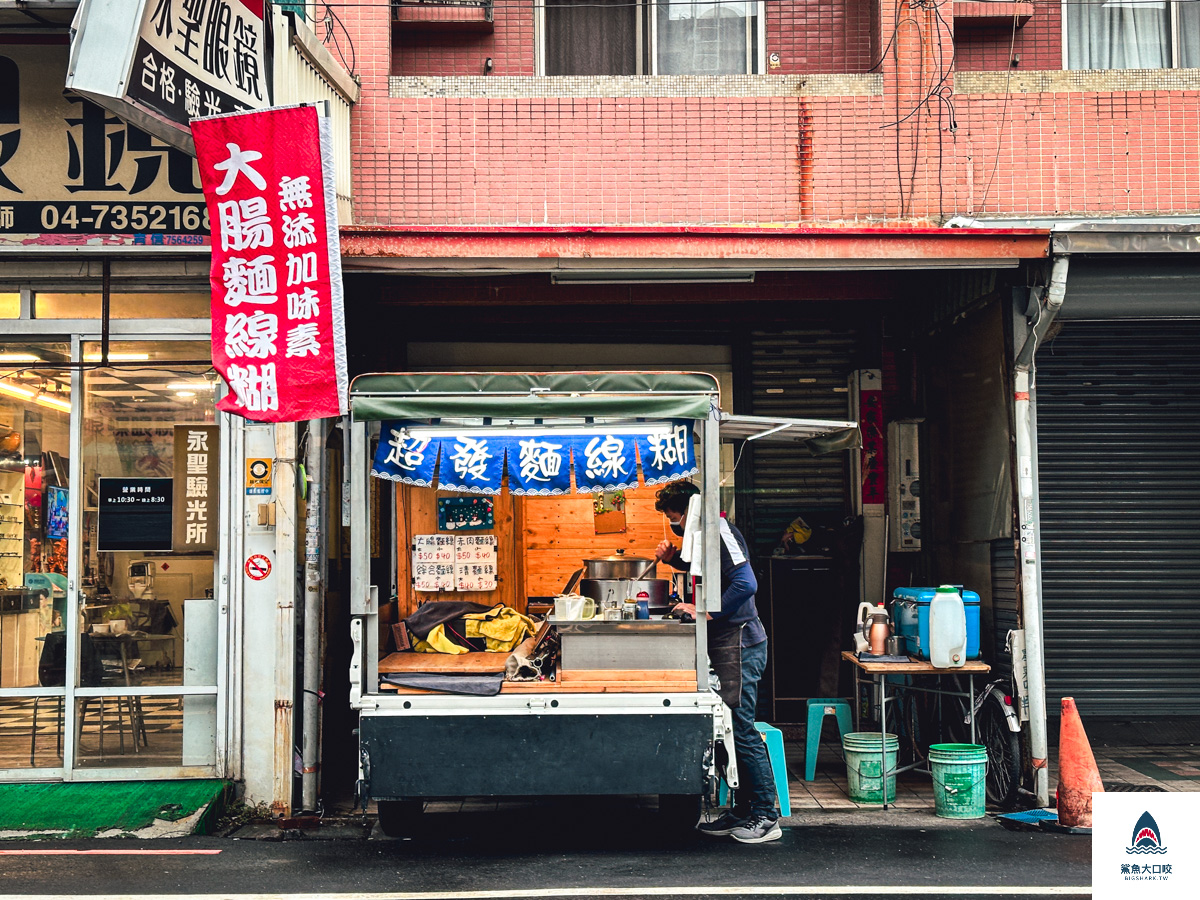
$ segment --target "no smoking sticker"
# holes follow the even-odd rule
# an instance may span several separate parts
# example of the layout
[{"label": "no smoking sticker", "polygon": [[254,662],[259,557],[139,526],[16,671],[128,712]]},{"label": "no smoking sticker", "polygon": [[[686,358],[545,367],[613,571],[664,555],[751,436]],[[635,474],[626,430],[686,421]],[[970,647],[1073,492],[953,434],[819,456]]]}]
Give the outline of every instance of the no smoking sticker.
[{"label": "no smoking sticker", "polygon": [[245,564],[245,573],[251,580],[260,581],[264,579],[270,574],[272,567],[270,560],[265,556],[261,554],[256,554],[249,557]]}]

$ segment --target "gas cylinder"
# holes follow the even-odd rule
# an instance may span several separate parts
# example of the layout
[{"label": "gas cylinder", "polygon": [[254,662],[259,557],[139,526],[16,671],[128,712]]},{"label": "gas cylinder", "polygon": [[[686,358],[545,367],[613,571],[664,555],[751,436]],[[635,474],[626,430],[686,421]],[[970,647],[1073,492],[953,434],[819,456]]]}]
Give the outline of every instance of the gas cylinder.
[{"label": "gas cylinder", "polygon": [[962,667],[966,660],[967,631],[965,609],[961,594],[957,588],[951,585],[941,585],[935,592],[929,607],[929,651],[931,665],[936,668]]}]

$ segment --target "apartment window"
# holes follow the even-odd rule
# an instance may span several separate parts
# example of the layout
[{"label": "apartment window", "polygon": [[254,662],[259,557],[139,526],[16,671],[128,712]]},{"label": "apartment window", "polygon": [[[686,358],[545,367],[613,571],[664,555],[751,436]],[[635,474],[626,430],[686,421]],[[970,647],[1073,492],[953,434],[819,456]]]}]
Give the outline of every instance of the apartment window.
[{"label": "apartment window", "polygon": [[1200,3],[1189,0],[1154,2],[1150,0],[1064,0],[1064,18],[1066,23],[1067,69],[1147,69],[1181,67],[1200,67]]},{"label": "apartment window", "polygon": [[764,40],[761,31],[763,21],[761,0],[568,0],[548,0],[540,7],[543,71],[548,75],[602,75],[681,74],[704,75],[753,74],[762,71],[759,55]]}]

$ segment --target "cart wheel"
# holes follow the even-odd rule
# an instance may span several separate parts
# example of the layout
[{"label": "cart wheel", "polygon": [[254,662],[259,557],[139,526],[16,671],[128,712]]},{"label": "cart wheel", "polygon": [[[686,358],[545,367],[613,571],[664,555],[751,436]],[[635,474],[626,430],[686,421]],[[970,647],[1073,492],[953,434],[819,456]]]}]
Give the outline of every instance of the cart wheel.
[{"label": "cart wheel", "polygon": [[664,829],[684,831],[694,828],[698,822],[701,814],[702,795],[659,794],[659,816]]},{"label": "cart wheel", "polygon": [[988,769],[986,779],[986,789],[988,802],[1005,809],[1016,799],[1021,782],[1021,752],[1019,735],[1010,730],[1005,713],[993,694],[984,702],[976,717],[977,740],[986,748],[988,757]]},{"label": "cart wheel", "polygon": [[421,800],[398,800],[384,801],[377,802],[379,825],[384,834],[390,837],[410,837],[415,834],[420,822],[425,802]]}]

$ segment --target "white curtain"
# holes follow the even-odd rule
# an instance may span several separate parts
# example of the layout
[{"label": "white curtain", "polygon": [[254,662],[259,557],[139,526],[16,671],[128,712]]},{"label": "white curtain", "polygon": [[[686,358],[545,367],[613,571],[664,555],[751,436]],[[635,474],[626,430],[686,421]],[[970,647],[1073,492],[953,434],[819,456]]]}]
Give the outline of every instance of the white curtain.
[{"label": "white curtain", "polygon": [[1072,0],[1066,7],[1067,15],[1068,69],[1140,69],[1170,67],[1170,25],[1168,3],[1122,2],[1118,0]]},{"label": "white curtain", "polygon": [[754,12],[758,2],[737,0],[720,0],[709,2],[657,0],[657,21],[658,73],[666,75],[691,74],[699,75],[746,74],[750,72],[748,65],[748,28],[754,27]]},{"label": "white curtain", "polygon": [[1200,68],[1200,2],[1178,3],[1179,17],[1178,33],[1180,41],[1180,65],[1184,67]]}]

